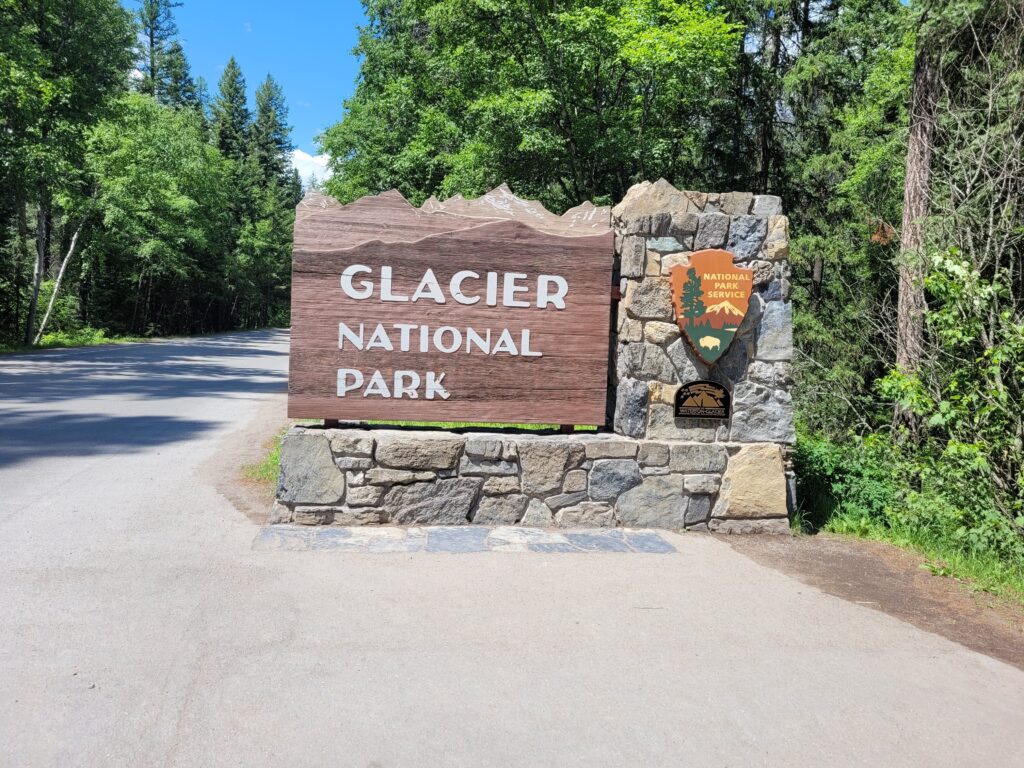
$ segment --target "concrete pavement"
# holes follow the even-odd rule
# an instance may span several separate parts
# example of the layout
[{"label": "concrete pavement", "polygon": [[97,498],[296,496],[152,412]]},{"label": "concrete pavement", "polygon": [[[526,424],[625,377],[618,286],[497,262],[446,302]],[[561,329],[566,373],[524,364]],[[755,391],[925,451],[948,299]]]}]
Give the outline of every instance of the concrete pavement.
[{"label": "concrete pavement", "polygon": [[269,332],[0,358],[0,765],[19,766],[674,766],[1018,765],[1024,749],[1024,673],[871,609],[830,596],[758,564],[710,536],[662,534],[675,553],[404,552],[380,554],[254,547],[261,529],[212,488],[202,470],[227,435],[265,412],[284,387],[288,343],[283,333]]}]

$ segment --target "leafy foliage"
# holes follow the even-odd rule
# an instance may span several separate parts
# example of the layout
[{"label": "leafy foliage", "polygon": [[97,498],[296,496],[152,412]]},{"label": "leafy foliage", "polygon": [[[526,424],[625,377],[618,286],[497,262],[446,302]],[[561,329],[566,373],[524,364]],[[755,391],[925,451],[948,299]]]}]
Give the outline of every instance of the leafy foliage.
[{"label": "leafy foliage", "polygon": [[59,287],[46,329],[50,338],[74,339],[80,329],[97,329],[110,335],[201,332],[287,321],[292,217],[301,189],[288,157],[292,147],[283,92],[270,76],[257,92],[255,121],[250,117],[243,76],[234,59],[230,60],[209,118],[203,84],[193,81],[172,14],[179,3],[160,0],[141,2],[135,19],[114,0],[50,0],[43,2],[1,1],[0,15],[0,344],[33,339],[37,323],[36,307],[45,306]]}]

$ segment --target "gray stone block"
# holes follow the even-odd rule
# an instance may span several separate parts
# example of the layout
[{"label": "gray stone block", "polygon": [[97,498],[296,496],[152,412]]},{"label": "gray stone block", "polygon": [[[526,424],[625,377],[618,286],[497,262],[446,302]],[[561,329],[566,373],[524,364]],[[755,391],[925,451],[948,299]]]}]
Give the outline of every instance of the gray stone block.
[{"label": "gray stone block", "polygon": [[734,253],[734,261],[741,262],[755,259],[759,253],[767,233],[767,219],[752,216],[741,215],[732,217],[726,249]]},{"label": "gray stone block", "polygon": [[651,475],[652,476],[657,476],[670,474],[670,469],[666,466],[641,466],[641,474],[645,476]]},{"label": "gray stone block", "polygon": [[670,380],[684,383],[704,378],[701,374],[703,367],[696,359],[695,353],[691,349],[688,343],[683,338],[679,338],[670,344],[667,350],[667,355],[672,364],[675,371],[675,378]]},{"label": "gray stone block", "polygon": [[546,505],[552,510],[557,510],[569,506],[580,503],[587,500],[587,493],[583,491],[579,492],[564,493],[547,497],[545,500]]},{"label": "gray stone block", "polygon": [[326,435],[321,432],[288,432],[282,442],[280,456],[280,469],[277,499],[288,504],[331,504],[341,502],[345,493],[345,474],[336,467]]},{"label": "gray stone block", "polygon": [[276,500],[273,504],[268,517],[268,525],[287,523],[291,521],[292,510],[287,506]]},{"label": "gray stone block", "polygon": [[685,526],[688,528],[702,524],[706,524],[710,517],[712,506],[712,497],[705,495],[694,495],[689,497],[686,513],[684,519]]},{"label": "gray stone block", "polygon": [[562,509],[555,516],[555,524],[560,527],[568,528],[581,527],[609,527],[615,525],[615,517],[614,512],[608,504],[597,502],[584,502],[580,504]]},{"label": "gray stone block", "polygon": [[780,197],[772,195],[755,195],[751,212],[755,216],[766,218],[770,216],[781,215],[783,211],[782,202]]},{"label": "gray stone block", "polygon": [[520,524],[524,526],[541,527],[548,527],[552,526],[554,522],[552,510],[543,502],[537,499],[531,499],[523,516]]},{"label": "gray stone block", "polygon": [[335,465],[341,470],[363,470],[370,469],[373,465],[373,460],[367,457],[338,456],[335,460]]},{"label": "gray stone block", "polygon": [[718,492],[721,485],[721,477],[716,474],[694,474],[684,476],[684,490],[689,494],[712,495]]},{"label": "gray stone block", "polygon": [[542,439],[522,440],[518,446],[523,490],[527,494],[541,496],[561,489],[567,471],[579,467],[585,458],[585,453],[582,444],[576,440],[547,437]]},{"label": "gray stone block", "polygon": [[637,456],[638,443],[632,440],[628,440],[612,438],[603,438],[585,442],[585,454],[588,459],[633,458]]},{"label": "gray stone block", "polygon": [[503,442],[499,437],[481,436],[469,436],[465,442],[465,454],[476,458],[493,460],[502,458],[503,446]]},{"label": "gray stone block", "polygon": [[620,254],[620,273],[621,277],[636,278],[643,276],[644,271],[646,248],[645,237],[637,235],[633,235],[623,238]]},{"label": "gray stone block", "polygon": [[368,507],[378,505],[383,497],[385,489],[381,486],[368,485],[370,486],[350,487],[346,497],[346,505],[350,507]]},{"label": "gray stone block", "polygon": [[415,470],[431,470],[450,469],[455,467],[461,454],[464,442],[460,436],[435,435],[418,436],[392,435],[378,437],[375,455],[377,463],[386,467]]},{"label": "gray stone block", "polygon": [[520,489],[520,481],[518,476],[513,475],[511,476],[494,476],[488,477],[485,481],[482,489],[484,494],[491,495],[498,495],[510,493],[517,493]]},{"label": "gray stone block", "polygon": [[683,527],[688,500],[682,493],[682,479],[680,475],[670,474],[662,476],[645,476],[641,484],[622,494],[616,502],[617,515],[622,525],[634,527],[649,527],[679,529]]},{"label": "gray stone block", "polygon": [[774,390],[746,380],[735,387],[733,395],[734,411],[731,426],[730,438],[736,442],[774,442],[791,443],[795,442],[792,399],[790,394],[783,390]]},{"label": "gray stone block", "polygon": [[635,285],[632,289],[628,309],[630,314],[634,317],[645,320],[671,320],[673,316],[671,286],[668,279],[660,277],[647,277]]},{"label": "gray stone block", "polygon": [[669,466],[675,472],[700,474],[711,473],[719,474],[726,469],[728,461],[728,453],[724,446],[718,445],[680,444],[672,446]]},{"label": "gray stone block", "polygon": [[669,233],[686,247],[687,251],[692,248],[693,238],[697,231],[699,223],[699,216],[697,212],[693,211],[677,212],[673,213],[671,223],[669,229]]},{"label": "gray stone block", "polygon": [[641,379],[667,382],[675,381],[676,371],[674,365],[666,353],[661,347],[646,342],[641,345],[643,350],[640,368],[634,372],[634,376]]},{"label": "gray stone block", "polygon": [[587,482],[587,471],[582,470],[571,470],[566,475],[562,488],[563,493],[576,493],[586,490]]},{"label": "gray stone block", "polygon": [[512,525],[519,521],[525,512],[529,501],[529,497],[519,494],[507,496],[485,496],[481,498],[471,520],[474,524],[493,525]]},{"label": "gray stone block", "polygon": [[734,216],[747,215],[750,211],[755,197],[751,193],[743,192],[728,192],[720,195],[719,202],[719,206],[722,212]]},{"label": "gray stone block", "polygon": [[626,459],[604,459],[596,461],[589,474],[588,483],[588,492],[591,499],[597,501],[609,501],[642,482],[642,478],[637,461]]},{"label": "gray stone block", "polygon": [[302,506],[296,506],[292,513],[292,522],[301,525],[330,525],[334,520],[334,511],[330,508],[325,508]]},{"label": "gray stone block", "polygon": [[479,459],[468,456],[463,456],[459,464],[459,473],[464,476],[506,476],[518,474],[518,465],[512,460],[491,460]]},{"label": "gray stone block", "polygon": [[404,470],[381,468],[374,468],[363,473],[367,484],[380,485],[404,484],[429,481],[436,478],[436,474],[432,472],[416,472],[408,470]]},{"label": "gray stone block", "polygon": [[617,378],[620,382],[625,379],[634,378],[638,376],[643,364],[643,359],[644,347],[642,343],[628,343],[619,346],[617,350],[616,367]]},{"label": "gray stone block", "polygon": [[483,481],[478,478],[454,478],[450,479],[392,487],[386,494],[383,506],[390,522],[397,524],[437,525],[454,525],[466,523]]},{"label": "gray stone block", "polygon": [[632,437],[642,437],[646,428],[649,391],[646,382],[636,380],[631,377],[620,377],[616,390],[616,402],[613,427],[617,433]]},{"label": "gray stone block", "polygon": [[361,457],[372,457],[375,441],[374,437],[365,432],[356,432],[347,434],[343,431],[332,430],[330,441],[330,446],[333,453],[340,456]]},{"label": "gray stone block", "polygon": [[760,360],[775,361],[790,361],[793,357],[792,314],[792,302],[771,301],[766,304],[759,321],[757,331],[757,343],[756,358]]},{"label": "gray stone block", "polygon": [[683,243],[675,237],[658,237],[648,239],[646,245],[647,249],[656,252],[660,254],[675,253],[686,250]]},{"label": "gray stone block", "polygon": [[705,213],[700,215],[698,227],[694,240],[693,250],[697,251],[710,248],[720,248],[724,246],[728,236],[730,220],[730,216],[720,213]]},{"label": "gray stone block", "polygon": [[648,467],[660,467],[667,466],[669,461],[669,446],[664,444],[645,442],[639,444],[638,461],[641,465]]},{"label": "gray stone block", "polygon": [[768,261],[754,261],[744,265],[753,271],[753,286],[762,286],[771,282],[775,277],[775,264]]}]

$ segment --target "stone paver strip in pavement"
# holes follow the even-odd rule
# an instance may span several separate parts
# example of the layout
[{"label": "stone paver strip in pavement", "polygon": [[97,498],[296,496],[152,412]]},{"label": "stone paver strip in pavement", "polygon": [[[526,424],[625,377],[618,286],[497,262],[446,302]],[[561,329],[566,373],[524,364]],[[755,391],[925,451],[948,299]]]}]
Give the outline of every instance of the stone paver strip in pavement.
[{"label": "stone paver strip in pavement", "polygon": [[369,553],[405,553],[418,552],[460,554],[487,552],[579,553],[584,552],[604,552],[662,554],[673,553],[677,550],[656,532],[648,530],[617,529],[576,531],[558,531],[516,526],[479,526],[395,527],[325,527],[315,528],[286,525],[275,525],[262,528],[252,545],[255,550],[279,550],[306,551],[329,550]]}]

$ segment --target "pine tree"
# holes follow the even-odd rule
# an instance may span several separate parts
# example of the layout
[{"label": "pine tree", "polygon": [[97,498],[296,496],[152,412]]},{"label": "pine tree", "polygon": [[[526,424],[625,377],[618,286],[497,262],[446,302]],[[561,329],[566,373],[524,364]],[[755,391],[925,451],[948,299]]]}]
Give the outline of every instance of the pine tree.
[{"label": "pine tree", "polygon": [[177,40],[168,46],[164,59],[163,76],[157,84],[157,98],[163,104],[175,107],[187,107],[195,109],[199,106],[199,99],[196,85],[191,76],[189,65],[182,46]]},{"label": "pine tree", "polygon": [[138,89],[156,99],[164,87],[168,76],[167,65],[169,47],[179,31],[173,17],[173,8],[181,6],[181,2],[170,0],[143,0],[138,12],[138,17],[141,29],[140,56],[139,69],[142,73],[142,79]]},{"label": "pine tree", "polygon": [[245,158],[247,150],[247,140],[250,129],[250,114],[247,104],[245,79],[235,58],[231,56],[219,81],[219,91],[212,104],[213,122],[213,139],[216,145],[225,156],[238,162]]},{"label": "pine tree", "polygon": [[687,273],[687,281],[683,288],[682,295],[680,300],[682,316],[692,321],[697,319],[705,313],[705,305],[702,298],[703,293],[701,281],[694,268],[690,268]]},{"label": "pine tree", "polygon": [[289,154],[294,148],[290,138],[291,127],[287,125],[288,112],[282,88],[269,74],[256,91],[256,116],[252,126],[251,135],[252,150],[262,170],[265,184],[269,184],[272,180],[276,180],[286,187],[289,181]]}]

